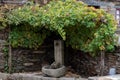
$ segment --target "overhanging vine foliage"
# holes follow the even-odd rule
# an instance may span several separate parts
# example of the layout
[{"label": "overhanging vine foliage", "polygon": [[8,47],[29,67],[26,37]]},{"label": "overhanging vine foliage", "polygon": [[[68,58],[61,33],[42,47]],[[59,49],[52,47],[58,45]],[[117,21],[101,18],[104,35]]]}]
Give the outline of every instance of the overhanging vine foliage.
[{"label": "overhanging vine foliage", "polygon": [[67,0],[65,1],[52,1],[48,4],[42,7],[39,7],[39,5],[26,5],[13,10],[8,14],[7,19],[9,24],[10,24],[12,31],[11,30],[11,35],[9,38],[13,47],[18,47],[18,46],[31,48],[35,48],[37,49],[42,43],[47,36],[53,31],[60,35],[66,42],[67,45],[79,50],[82,50],[86,52],[92,52],[94,53],[98,51],[105,50],[112,50],[114,47],[114,33],[116,29],[116,23],[112,15],[111,15],[100,9],[96,9],[92,7],[89,7],[85,4],[79,1],[73,0]]},{"label": "overhanging vine foliage", "polygon": [[2,29],[6,27],[7,26],[6,23],[7,22],[5,18],[5,14],[4,14],[6,11],[5,7],[2,7],[1,5],[0,10],[0,29]]}]

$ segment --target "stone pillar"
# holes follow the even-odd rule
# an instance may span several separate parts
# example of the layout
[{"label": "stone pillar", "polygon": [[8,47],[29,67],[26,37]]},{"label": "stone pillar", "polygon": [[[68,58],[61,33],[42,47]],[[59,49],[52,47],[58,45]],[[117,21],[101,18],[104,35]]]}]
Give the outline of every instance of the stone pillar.
[{"label": "stone pillar", "polygon": [[55,40],[54,43],[54,51],[55,63],[62,65],[64,65],[64,54],[63,41],[61,40]]}]

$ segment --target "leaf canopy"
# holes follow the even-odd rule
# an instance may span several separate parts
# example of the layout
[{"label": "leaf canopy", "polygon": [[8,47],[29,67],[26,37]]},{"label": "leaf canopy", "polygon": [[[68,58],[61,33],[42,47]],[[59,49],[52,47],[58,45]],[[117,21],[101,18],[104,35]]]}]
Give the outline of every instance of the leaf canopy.
[{"label": "leaf canopy", "polygon": [[65,39],[66,45],[71,46],[76,49],[85,51],[86,52],[90,52],[95,53],[102,50],[112,50],[114,47],[114,35],[116,28],[116,22],[114,18],[111,14],[107,13],[101,9],[96,9],[93,7],[89,7],[85,4],[82,2],[74,0],[66,0],[64,1],[52,1],[48,4],[44,6],[40,7],[38,6],[40,5],[25,5],[16,9],[13,9],[7,16],[7,20],[10,25],[11,25],[12,29],[11,35],[9,39],[10,40],[12,45],[16,47],[18,46],[25,47],[33,48],[37,48],[41,45],[44,40],[50,33],[54,31],[55,32],[61,36],[64,41]]}]

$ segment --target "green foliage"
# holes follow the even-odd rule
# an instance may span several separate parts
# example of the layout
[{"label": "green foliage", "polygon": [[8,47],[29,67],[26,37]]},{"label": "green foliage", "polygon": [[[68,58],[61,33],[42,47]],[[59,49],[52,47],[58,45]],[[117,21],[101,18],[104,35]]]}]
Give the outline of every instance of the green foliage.
[{"label": "green foliage", "polygon": [[[67,38],[67,43],[71,45],[72,45],[73,48],[80,49],[87,52],[96,52],[102,50],[112,50],[114,47],[114,33],[116,28],[116,24],[113,17],[109,14],[104,12],[104,11],[97,9],[92,8],[92,7],[90,8],[86,7],[82,13],[80,10],[81,15],[81,19],[79,19],[78,23],[73,26],[69,27],[72,29],[66,29],[68,40]],[[76,21],[78,19],[77,17]]]},{"label": "green foliage", "polygon": [[11,32],[10,33],[9,39],[11,43],[12,46],[15,47],[19,47],[32,48],[36,49],[39,48],[39,47],[43,42],[46,37],[46,36],[48,32],[44,31],[46,30],[42,30],[36,29],[38,30],[32,29],[30,29],[24,26],[24,28],[19,27],[21,28],[17,29],[19,28],[13,28]]},{"label": "green foliage", "polygon": [[[76,49],[82,50],[88,52],[94,52],[94,53],[101,50],[112,50],[114,47],[114,33],[116,28],[116,24],[114,19],[111,15],[100,9],[96,9],[92,7],[89,7],[85,4],[79,1],[71,0],[68,0],[64,1],[52,1],[48,4],[42,7],[39,7],[39,5],[26,5],[17,9],[14,9],[7,17],[8,21],[12,28],[11,36],[10,36],[9,40],[10,40],[13,47],[17,47],[19,46],[33,48],[38,48],[35,46],[39,46],[44,40],[48,34],[52,31],[56,32],[58,34],[65,40],[67,45],[70,46],[71,46]],[[29,29],[27,30],[19,30],[25,28]],[[39,31],[43,31],[42,33]],[[28,36],[30,35],[31,37]],[[35,43],[36,41],[36,45]]]},{"label": "green foliage", "polygon": [[8,25],[6,24],[7,20],[5,18],[5,14],[4,13],[6,12],[6,8],[4,7],[0,7],[0,29],[2,29],[6,27]]},{"label": "green foliage", "polygon": [[9,18],[8,20],[9,24],[13,24],[11,26],[11,30],[9,38],[9,42],[10,41],[12,46],[15,47],[19,47],[32,48],[36,49],[39,48],[39,47],[43,42],[47,35],[49,34],[49,30],[45,29],[43,29],[43,25],[42,27],[40,23],[41,19],[39,18],[43,15],[40,15],[43,13],[40,13],[39,6],[25,6],[22,8],[20,8],[13,10],[11,14],[8,14],[8,18]]}]

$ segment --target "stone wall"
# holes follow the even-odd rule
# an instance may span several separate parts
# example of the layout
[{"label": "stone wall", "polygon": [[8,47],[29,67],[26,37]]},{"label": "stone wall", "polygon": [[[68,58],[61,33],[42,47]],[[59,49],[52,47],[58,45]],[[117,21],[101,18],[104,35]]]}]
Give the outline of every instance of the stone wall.
[{"label": "stone wall", "polygon": [[6,44],[7,34],[8,36],[8,30],[6,29],[2,30],[0,30],[0,71],[3,72],[4,70],[5,61],[4,54],[2,50]]},{"label": "stone wall", "polygon": [[[83,53],[85,52],[78,51],[71,49],[69,49],[68,53],[66,55],[70,57],[66,60],[66,63],[67,65],[72,67],[74,70],[71,72],[77,72],[79,75],[87,77],[92,76],[96,76],[100,75],[101,57],[100,53],[97,54],[99,55],[93,56],[92,56],[88,53]],[[105,53],[105,59],[104,57],[105,62],[104,73],[104,75],[109,75],[109,69],[114,67],[115,69],[116,67],[116,73],[119,74],[120,74],[120,46],[118,49],[117,47],[115,51],[110,53],[111,52]]]},{"label": "stone wall", "polygon": [[[105,5],[100,6],[100,8],[111,14],[115,17],[116,15],[116,11],[115,4],[113,3],[109,3],[107,6]],[[116,35],[117,33],[119,37],[120,35],[120,26],[118,25],[116,32]]]},{"label": "stone wall", "polygon": [[4,52],[3,54],[0,50],[0,71],[3,72],[4,70],[5,61],[4,56]]},{"label": "stone wall", "polygon": [[[53,55],[53,51],[52,46],[41,46],[44,47],[38,50],[23,49],[23,48],[12,49],[12,72],[26,72],[39,71],[41,70],[42,66],[49,64],[53,62],[53,57],[54,59]],[[4,72],[4,68],[6,60],[5,59],[5,55],[2,51],[1,49],[0,52],[0,72]],[[49,50],[50,49],[52,50]]]},{"label": "stone wall", "polygon": [[[53,52],[54,48],[53,46],[54,46],[53,40],[49,39],[50,40],[45,40],[44,44],[41,46],[40,47],[38,50],[27,49],[23,48],[18,48],[14,49],[13,47],[12,52],[12,72],[25,72],[38,71],[42,69],[40,68],[44,65],[52,63],[53,61],[54,55],[53,57],[54,50]],[[5,65],[7,65],[5,57],[5,53],[3,53],[3,49],[6,45],[7,47],[6,43],[8,32],[8,30],[4,29],[6,30],[1,30],[0,33],[0,72],[8,71],[6,70],[5,69]]]},{"label": "stone wall", "polygon": [[109,5],[105,6],[107,5],[101,6],[100,7],[100,8],[107,12],[111,14],[115,17],[115,10],[116,12],[115,5],[113,3],[109,3]]},{"label": "stone wall", "polygon": [[[36,71],[40,71],[42,67],[43,66],[47,64],[49,64],[53,62],[53,52],[51,51],[53,51],[52,46],[48,45],[50,46],[40,46],[42,47],[38,50],[33,50],[18,48],[20,49],[13,49],[12,52],[12,68],[14,71],[15,72],[29,72]],[[50,48],[51,50],[49,50]]]}]

